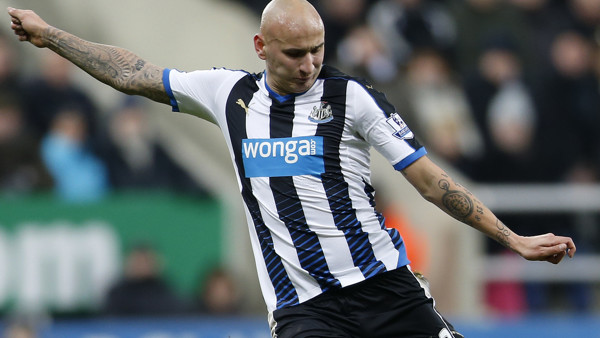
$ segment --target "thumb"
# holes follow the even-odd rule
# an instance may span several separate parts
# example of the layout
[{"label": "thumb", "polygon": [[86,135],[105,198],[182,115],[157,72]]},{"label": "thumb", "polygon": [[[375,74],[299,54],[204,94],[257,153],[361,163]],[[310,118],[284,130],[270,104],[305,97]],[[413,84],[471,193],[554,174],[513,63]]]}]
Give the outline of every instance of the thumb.
[{"label": "thumb", "polygon": [[15,8],[11,7],[7,7],[7,12],[12,16],[13,16],[17,15],[17,11],[19,11]]},{"label": "thumb", "polygon": [[[8,7],[7,10],[8,14],[13,18],[13,22],[17,24],[20,24],[20,21],[22,14],[23,11],[12,7]],[[16,22],[15,20],[16,18]]]}]

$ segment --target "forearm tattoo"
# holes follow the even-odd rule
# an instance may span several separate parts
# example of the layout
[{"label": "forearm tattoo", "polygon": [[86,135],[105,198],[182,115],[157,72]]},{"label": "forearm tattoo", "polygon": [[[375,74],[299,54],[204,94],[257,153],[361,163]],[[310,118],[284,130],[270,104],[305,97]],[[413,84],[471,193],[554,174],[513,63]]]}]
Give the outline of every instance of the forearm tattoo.
[{"label": "forearm tattoo", "polygon": [[462,191],[458,190],[454,190],[450,189],[450,183],[447,179],[442,179],[438,182],[438,186],[443,190],[446,190],[442,197],[442,202],[444,206],[451,215],[459,220],[466,222],[468,217],[473,213],[474,209],[474,204],[472,198],[466,193]]},{"label": "forearm tattoo", "polygon": [[70,34],[50,26],[44,33],[44,38],[49,44],[49,48],[70,61],[100,81],[107,84],[120,91],[130,94],[142,95],[159,102],[168,103],[169,99],[162,84],[162,69],[148,63],[129,51],[116,47],[88,42]]},{"label": "forearm tattoo", "polygon": [[[483,219],[485,213],[484,208],[480,201],[475,198],[473,194],[459,184],[455,182],[446,174],[442,174],[443,178],[438,181],[438,187],[444,191],[441,200],[448,213],[455,218],[469,225],[478,228],[482,228],[479,224]],[[511,248],[509,240],[511,233],[510,229],[503,224],[500,220],[496,218],[495,228],[495,232],[488,233],[494,235],[496,240],[505,247]],[[459,189],[451,189],[451,181],[454,186]]]},{"label": "forearm tattoo", "polygon": [[510,230],[500,221],[496,218],[496,227],[497,231],[496,236],[496,240],[501,244],[508,248],[510,248],[509,238],[510,234]]}]

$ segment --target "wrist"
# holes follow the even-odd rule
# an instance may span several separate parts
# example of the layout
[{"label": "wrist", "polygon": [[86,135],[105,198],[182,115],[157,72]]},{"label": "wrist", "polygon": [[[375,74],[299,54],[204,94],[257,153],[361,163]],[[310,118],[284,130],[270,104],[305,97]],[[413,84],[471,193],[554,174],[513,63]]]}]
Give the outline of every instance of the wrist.
[{"label": "wrist", "polygon": [[41,29],[40,40],[41,47],[50,47],[57,44],[57,35],[58,29],[52,26],[48,25],[45,25],[47,26]]},{"label": "wrist", "polygon": [[525,248],[524,241],[524,237],[516,234],[515,233],[511,233],[510,239],[507,244],[508,244],[507,247],[516,253],[522,256],[523,256],[524,252],[524,246]]}]

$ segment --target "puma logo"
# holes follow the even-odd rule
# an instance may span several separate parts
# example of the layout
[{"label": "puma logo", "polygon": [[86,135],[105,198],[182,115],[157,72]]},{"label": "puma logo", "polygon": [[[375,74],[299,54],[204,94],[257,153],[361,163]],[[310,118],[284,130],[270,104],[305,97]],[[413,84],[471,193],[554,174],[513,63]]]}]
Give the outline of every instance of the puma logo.
[{"label": "puma logo", "polygon": [[246,105],[244,101],[241,98],[239,99],[235,102],[245,110],[246,114],[248,114],[249,109]]}]

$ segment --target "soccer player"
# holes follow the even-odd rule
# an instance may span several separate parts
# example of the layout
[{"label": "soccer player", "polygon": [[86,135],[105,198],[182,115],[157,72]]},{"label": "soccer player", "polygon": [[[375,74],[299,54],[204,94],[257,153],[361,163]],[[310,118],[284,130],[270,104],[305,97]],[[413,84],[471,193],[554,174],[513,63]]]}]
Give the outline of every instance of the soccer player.
[{"label": "soccer player", "polygon": [[324,46],[324,27],[318,12],[306,0],[273,0],[264,9],[259,33],[254,36],[254,47],[259,58],[265,61],[266,71],[256,74],[224,69],[184,72],[156,66],[126,50],[117,47],[92,43],[49,25],[32,11],[9,8],[13,29],[20,40],[53,50],[101,81],[125,93],[139,95],[170,105],[173,110],[195,115],[220,126],[234,163],[247,217],[260,283],[269,314],[269,321],[273,337],[459,337],[436,310],[426,285],[411,272],[401,236],[397,231],[386,227],[374,204],[374,190],[370,183],[369,150],[372,145],[428,200],[453,217],[488,235],[526,259],[558,263],[566,254],[573,258],[576,248],[571,238],[546,234],[527,238],[514,233],[469,191],[457,183],[427,157],[426,152],[391,104],[369,84],[323,64]]}]

